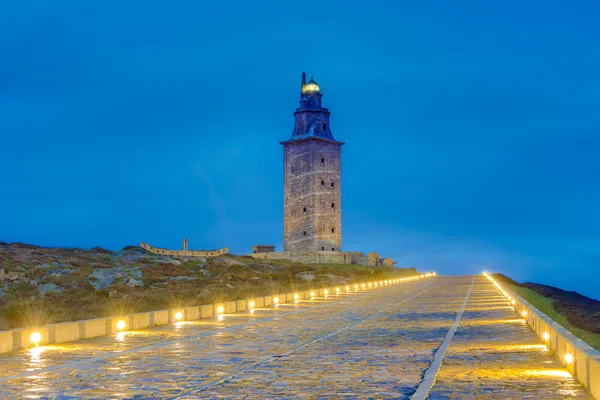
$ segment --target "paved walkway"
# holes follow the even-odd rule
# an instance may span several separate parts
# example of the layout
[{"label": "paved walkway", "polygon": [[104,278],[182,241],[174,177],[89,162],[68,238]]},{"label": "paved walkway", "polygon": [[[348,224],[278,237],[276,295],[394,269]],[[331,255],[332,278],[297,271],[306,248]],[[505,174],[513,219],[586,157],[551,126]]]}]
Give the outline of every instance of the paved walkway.
[{"label": "paved walkway", "polygon": [[437,378],[436,384],[431,392],[430,399],[461,399],[466,398],[489,399],[563,399],[567,398],[594,399],[566,370],[513,308],[490,281],[479,275],[470,297],[464,314]]},{"label": "paved walkway", "polygon": [[[47,346],[0,356],[0,398],[253,398],[410,398],[417,388],[464,301],[473,277],[435,277],[386,287],[369,292],[282,305],[224,317],[221,321],[215,319],[181,323],[140,332],[130,332],[67,344]],[[589,395],[560,365],[484,277],[476,277],[465,311],[441,368],[430,398],[563,398],[571,396],[592,399]]]}]

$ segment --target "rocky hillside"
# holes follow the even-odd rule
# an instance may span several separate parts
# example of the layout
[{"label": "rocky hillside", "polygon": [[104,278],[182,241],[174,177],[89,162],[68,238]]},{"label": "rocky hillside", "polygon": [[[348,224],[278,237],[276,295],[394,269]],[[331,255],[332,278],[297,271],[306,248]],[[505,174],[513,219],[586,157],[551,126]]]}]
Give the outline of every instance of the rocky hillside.
[{"label": "rocky hillside", "polygon": [[0,329],[34,325],[191,305],[204,304],[298,290],[329,284],[343,284],[353,280],[412,275],[417,271],[411,270],[376,268],[354,265],[305,265],[286,261],[256,260],[249,257],[227,255],[215,258],[166,256],[153,254],[137,246],[130,246],[115,252],[96,247],[89,250],[66,248],[43,248],[26,244],[0,242]]}]

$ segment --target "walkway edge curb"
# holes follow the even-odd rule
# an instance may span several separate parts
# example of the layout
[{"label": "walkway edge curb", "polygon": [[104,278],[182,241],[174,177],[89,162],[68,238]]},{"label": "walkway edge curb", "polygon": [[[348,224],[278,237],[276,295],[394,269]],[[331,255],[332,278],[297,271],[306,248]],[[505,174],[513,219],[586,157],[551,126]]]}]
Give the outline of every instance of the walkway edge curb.
[{"label": "walkway edge curb", "polygon": [[475,279],[474,275],[461,308],[457,314],[453,323],[447,333],[442,343],[436,352],[435,355],[417,389],[410,399],[412,400],[425,400],[429,395],[435,383],[436,378],[451,342],[467,305]]},{"label": "walkway edge curb", "polygon": [[[487,273],[483,275],[488,278],[508,301],[518,315],[526,321],[527,325],[534,331],[549,350],[553,351],[560,362],[571,375],[580,382],[585,389],[596,399],[600,399],[600,352],[596,350],[545,314],[540,311],[509,288],[504,283],[500,283]],[[568,354],[572,360],[567,360]]]}]

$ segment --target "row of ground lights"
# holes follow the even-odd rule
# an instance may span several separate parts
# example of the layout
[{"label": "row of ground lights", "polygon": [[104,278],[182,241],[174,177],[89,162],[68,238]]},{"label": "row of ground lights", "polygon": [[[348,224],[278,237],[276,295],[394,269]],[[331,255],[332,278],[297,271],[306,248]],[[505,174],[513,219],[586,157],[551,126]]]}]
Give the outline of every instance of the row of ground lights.
[{"label": "row of ground lights", "polygon": [[[435,276],[435,272],[406,278],[400,278],[376,281],[369,282],[351,285],[347,285],[344,287],[335,287],[334,291],[336,296],[342,293],[350,293],[375,288],[380,288],[386,286],[420,279],[428,277]],[[30,336],[30,342],[38,346],[42,339],[42,333],[35,331]],[[124,319],[121,319],[116,322],[116,328],[119,333],[123,331],[128,327]],[[217,315],[221,320],[225,310],[224,305],[219,305],[216,309]],[[179,311],[174,314],[175,321],[180,322],[184,320],[183,312]],[[255,302],[250,300],[248,307],[251,314],[253,314],[255,309]],[[278,306],[280,302],[279,297],[274,297],[272,300],[274,306]],[[299,302],[299,294],[295,292],[293,299],[295,303]],[[316,296],[315,291],[310,291],[310,300],[314,300]],[[324,296],[326,299],[329,295],[328,289],[324,289]]]},{"label": "row of ground lights", "polygon": [[[484,274],[488,279],[494,283],[494,284],[499,290],[507,299],[513,307],[517,311],[516,302],[492,277],[485,271]],[[564,357],[565,364],[570,364],[574,359],[571,353],[567,352]],[[547,331],[542,334],[542,336],[547,347],[548,347],[548,343],[551,335]],[[522,309],[521,314],[525,320],[527,316],[527,311]]]},{"label": "row of ground lights", "polygon": [[[334,287],[335,295],[337,296],[344,293],[350,293],[375,287],[375,288],[424,278],[436,275],[436,273],[429,273],[407,278],[401,278],[377,281],[351,285],[347,285],[344,287]],[[248,304],[249,312],[252,314],[255,308],[255,302],[251,300]],[[223,314],[225,309],[223,305],[219,305],[217,308],[217,314],[218,316]],[[281,303],[279,297],[275,296],[272,300],[273,305],[276,307]],[[316,295],[315,291],[309,291],[310,301],[315,299]],[[294,293],[293,298],[295,304],[299,302],[299,293]],[[330,294],[328,289],[324,289],[323,293],[325,298],[329,297]]]}]

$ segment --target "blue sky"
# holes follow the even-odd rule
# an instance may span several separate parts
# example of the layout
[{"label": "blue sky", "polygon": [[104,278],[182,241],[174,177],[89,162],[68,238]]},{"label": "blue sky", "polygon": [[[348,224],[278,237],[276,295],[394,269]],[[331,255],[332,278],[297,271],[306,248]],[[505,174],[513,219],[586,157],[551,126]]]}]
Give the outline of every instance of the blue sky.
[{"label": "blue sky", "polygon": [[282,244],[282,141],[291,137],[302,69],[322,86],[324,105],[332,111],[331,127],[336,139],[347,142],[343,149],[343,229],[345,250],[374,251],[397,260],[402,265],[453,275],[497,270],[514,278],[550,284],[600,298],[600,166],[598,152],[600,145],[600,6],[595,2],[372,1],[368,2],[202,1],[62,2],[26,0],[0,3],[0,119],[2,184],[0,188],[0,240],[29,242],[37,245],[118,248],[144,241],[156,246],[178,248],[186,235],[192,248],[228,248],[235,253],[248,253],[256,243]]}]

